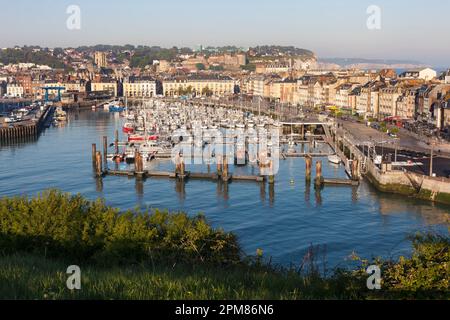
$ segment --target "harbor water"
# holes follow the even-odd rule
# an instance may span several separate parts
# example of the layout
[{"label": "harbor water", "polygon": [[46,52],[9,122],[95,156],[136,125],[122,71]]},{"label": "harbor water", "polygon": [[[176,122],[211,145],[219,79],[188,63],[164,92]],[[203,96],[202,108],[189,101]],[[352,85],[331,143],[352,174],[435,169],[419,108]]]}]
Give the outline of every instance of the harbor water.
[{"label": "harbor water", "polygon": [[[46,189],[56,188],[73,193],[79,193],[91,199],[104,198],[108,205],[125,209],[138,207],[167,209],[171,211],[184,211],[192,215],[202,212],[212,225],[235,233],[246,254],[254,254],[258,248],[262,249],[266,258],[272,257],[272,262],[286,266],[299,266],[311,245],[320,246],[329,267],[344,266],[349,263],[349,256],[354,253],[367,258],[374,256],[395,257],[409,254],[411,249],[407,236],[419,231],[430,231],[448,234],[449,207],[390,194],[381,194],[364,181],[359,187],[341,186],[327,186],[319,192],[305,182],[305,164],[303,158],[289,158],[280,161],[280,168],[273,186],[250,181],[225,184],[213,181],[189,180],[184,184],[165,178],[149,178],[144,181],[126,177],[106,176],[100,180],[93,177],[91,158],[91,144],[96,142],[99,149],[102,144],[102,136],[108,136],[111,142],[116,129],[121,129],[122,120],[118,114],[101,111],[82,110],[69,112],[67,123],[60,127],[52,127],[45,130],[38,140],[7,145],[0,145],[0,196],[28,195],[32,196]],[[343,166],[332,165],[323,157],[323,176],[329,178],[346,178]],[[153,164],[159,170],[173,170],[174,165],[168,160]],[[259,174],[256,167],[229,168],[243,174]],[[204,166],[188,166],[187,170],[204,171],[209,169]],[[213,164],[209,170],[215,171]]]}]

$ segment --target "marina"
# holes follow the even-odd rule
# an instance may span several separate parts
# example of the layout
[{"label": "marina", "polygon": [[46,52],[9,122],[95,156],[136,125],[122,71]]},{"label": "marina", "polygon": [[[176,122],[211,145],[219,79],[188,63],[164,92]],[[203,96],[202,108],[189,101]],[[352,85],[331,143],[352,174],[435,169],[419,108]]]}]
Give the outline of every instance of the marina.
[{"label": "marina", "polygon": [[[327,261],[330,266],[348,263],[347,258],[353,251],[387,256],[408,253],[409,245],[406,236],[418,230],[434,230],[445,233],[448,211],[446,207],[409,198],[398,198],[390,194],[380,193],[364,180],[354,181],[349,178],[344,165],[331,163],[326,155],[333,153],[331,146],[323,141],[314,143],[300,137],[291,145],[297,153],[305,156],[282,157],[280,152],[279,170],[272,182],[261,177],[258,163],[249,161],[245,166],[228,162],[229,180],[224,182],[217,173],[217,164],[185,162],[185,179],[176,178],[176,164],[171,161],[171,152],[166,151],[142,165],[147,176],[135,175],[135,162],[113,161],[117,146],[120,152],[130,146],[127,133],[123,132],[124,123],[130,120],[122,114],[97,108],[97,110],[68,110],[67,120],[63,126],[52,126],[43,131],[40,138],[31,142],[17,141],[1,146],[2,165],[0,184],[0,195],[34,194],[48,188],[59,188],[65,191],[82,194],[91,199],[104,198],[107,204],[124,210],[138,206],[142,208],[156,208],[185,211],[192,215],[202,211],[212,224],[236,232],[246,253],[253,254],[259,247],[277,263],[287,265],[300,261],[311,242],[327,248]],[[93,142],[100,153],[100,162],[103,166],[101,177],[96,177],[91,154]],[[281,140],[287,155],[291,130],[289,125]],[[326,188],[316,187],[317,161],[321,163],[321,182]],[[106,146],[107,173],[103,174],[104,164],[103,146],[105,142],[103,137],[107,137]],[[158,136],[170,137],[159,131]]]}]

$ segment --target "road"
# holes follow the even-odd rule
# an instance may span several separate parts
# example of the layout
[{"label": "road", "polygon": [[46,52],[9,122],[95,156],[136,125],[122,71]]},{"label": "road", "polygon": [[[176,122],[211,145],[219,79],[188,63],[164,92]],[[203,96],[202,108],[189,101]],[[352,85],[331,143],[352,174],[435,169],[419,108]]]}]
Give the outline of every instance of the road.
[{"label": "road", "polygon": [[[369,142],[376,145],[376,150],[377,154],[382,155],[386,158],[390,158],[391,162],[395,160],[395,150],[397,147],[397,161],[410,161],[414,163],[421,163],[421,165],[409,166],[402,167],[409,171],[428,175],[430,171],[430,160],[431,146],[415,137],[402,129],[395,139],[386,134],[358,122],[346,121],[339,120],[340,125],[344,127],[353,137],[357,143],[363,144]],[[450,177],[450,143],[438,144],[433,148],[433,172],[439,177]]]}]

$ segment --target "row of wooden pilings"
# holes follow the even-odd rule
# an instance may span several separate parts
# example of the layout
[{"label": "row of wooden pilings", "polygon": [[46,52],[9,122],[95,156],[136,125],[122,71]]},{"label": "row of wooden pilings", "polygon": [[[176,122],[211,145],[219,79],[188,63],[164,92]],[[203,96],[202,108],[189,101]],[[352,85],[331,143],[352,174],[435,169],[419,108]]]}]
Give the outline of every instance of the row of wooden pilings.
[{"label": "row of wooden pilings", "polygon": [[0,128],[0,141],[3,142],[9,142],[26,138],[34,138],[38,136],[38,129],[36,125],[35,124],[31,124],[29,125],[12,127],[10,128]]},{"label": "row of wooden pilings", "polygon": [[[108,141],[106,136],[103,136],[103,153],[97,150],[97,146],[94,142],[92,145],[92,162],[96,177],[101,177],[108,173],[108,164],[107,159]],[[218,157],[217,166],[217,178],[225,182],[229,181],[232,177],[229,173],[229,166],[227,156]],[[175,159],[175,169],[174,176],[183,181],[190,174],[186,171],[184,159],[182,155],[177,155]],[[135,162],[134,175],[139,178],[145,177],[144,160],[141,153],[135,150],[135,156],[134,158]],[[275,184],[275,177],[273,173],[273,163],[271,159],[266,165],[260,165],[260,170],[263,168],[268,167],[270,171],[267,177],[269,184]],[[114,146],[116,155],[119,154],[119,145],[118,132],[116,129],[115,134]]]},{"label": "row of wooden pilings", "polygon": [[[107,155],[108,145],[108,141],[107,136],[103,136],[103,157],[101,152],[97,150],[97,146],[94,142],[92,145],[92,162],[96,177],[100,177],[106,174],[108,170]],[[119,152],[119,139],[118,130],[116,130],[115,133],[114,147],[116,156]],[[135,171],[138,172],[143,172],[143,163],[140,168],[138,166]],[[135,154],[135,158],[139,160],[140,159],[136,157],[142,156]]]},{"label": "row of wooden pilings", "polygon": [[[321,160],[317,160],[315,165],[316,167],[314,183],[315,187],[321,187],[323,184],[324,179],[322,175],[322,162]],[[311,179],[312,159],[312,157],[308,155],[305,158],[305,179],[308,181],[312,180]]]}]

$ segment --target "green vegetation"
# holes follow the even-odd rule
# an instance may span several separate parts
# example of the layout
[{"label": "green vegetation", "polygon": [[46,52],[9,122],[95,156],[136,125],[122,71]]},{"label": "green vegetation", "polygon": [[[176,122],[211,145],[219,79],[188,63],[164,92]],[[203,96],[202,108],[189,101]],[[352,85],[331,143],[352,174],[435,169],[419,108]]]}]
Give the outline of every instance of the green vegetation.
[{"label": "green vegetation", "polygon": [[224,70],[224,66],[220,65],[215,65],[217,66],[211,65],[209,68],[209,70],[216,71],[222,71]]},{"label": "green vegetation", "polygon": [[130,67],[136,67],[143,68],[148,65],[152,65],[154,60],[174,60],[177,56],[180,51],[177,47],[174,47],[169,49],[157,47],[137,47],[134,53],[131,58],[130,63]]},{"label": "green vegetation", "polygon": [[202,63],[197,63],[196,66],[197,70],[202,71],[200,70],[205,70],[206,68],[204,64]]},{"label": "green vegetation", "polygon": [[239,67],[243,70],[245,70],[253,72],[256,70],[256,66],[255,64],[251,64],[251,63],[246,65],[242,65]]},{"label": "green vegetation", "polygon": [[[316,298],[345,299],[411,298],[448,298],[449,274],[449,239],[436,235],[418,235],[412,239],[414,252],[411,258],[402,258],[397,262],[376,260],[382,271],[382,290],[372,291],[367,289],[365,267],[373,262],[354,258],[361,265],[353,271],[337,269],[330,275],[326,276],[322,273],[314,256],[318,256],[313,247],[309,250],[303,263],[298,270],[277,268],[264,262],[260,249],[254,258],[243,255],[234,235],[209,226],[202,215],[190,217],[183,213],[129,211],[123,212],[107,206],[101,201],[91,202],[78,195],[73,196],[51,189],[31,199],[24,197],[4,198],[0,200],[0,298],[5,299],[312,299]],[[74,264],[81,266],[82,289],[72,291],[66,288],[67,266]]]},{"label": "green vegetation", "polygon": [[21,48],[9,48],[0,50],[0,63],[6,64],[29,63],[33,63],[39,65],[45,65],[49,66],[53,68],[65,68],[66,66],[62,60],[56,55],[60,54],[60,50],[56,50],[53,54],[47,49],[36,48],[32,47],[25,47]]}]

